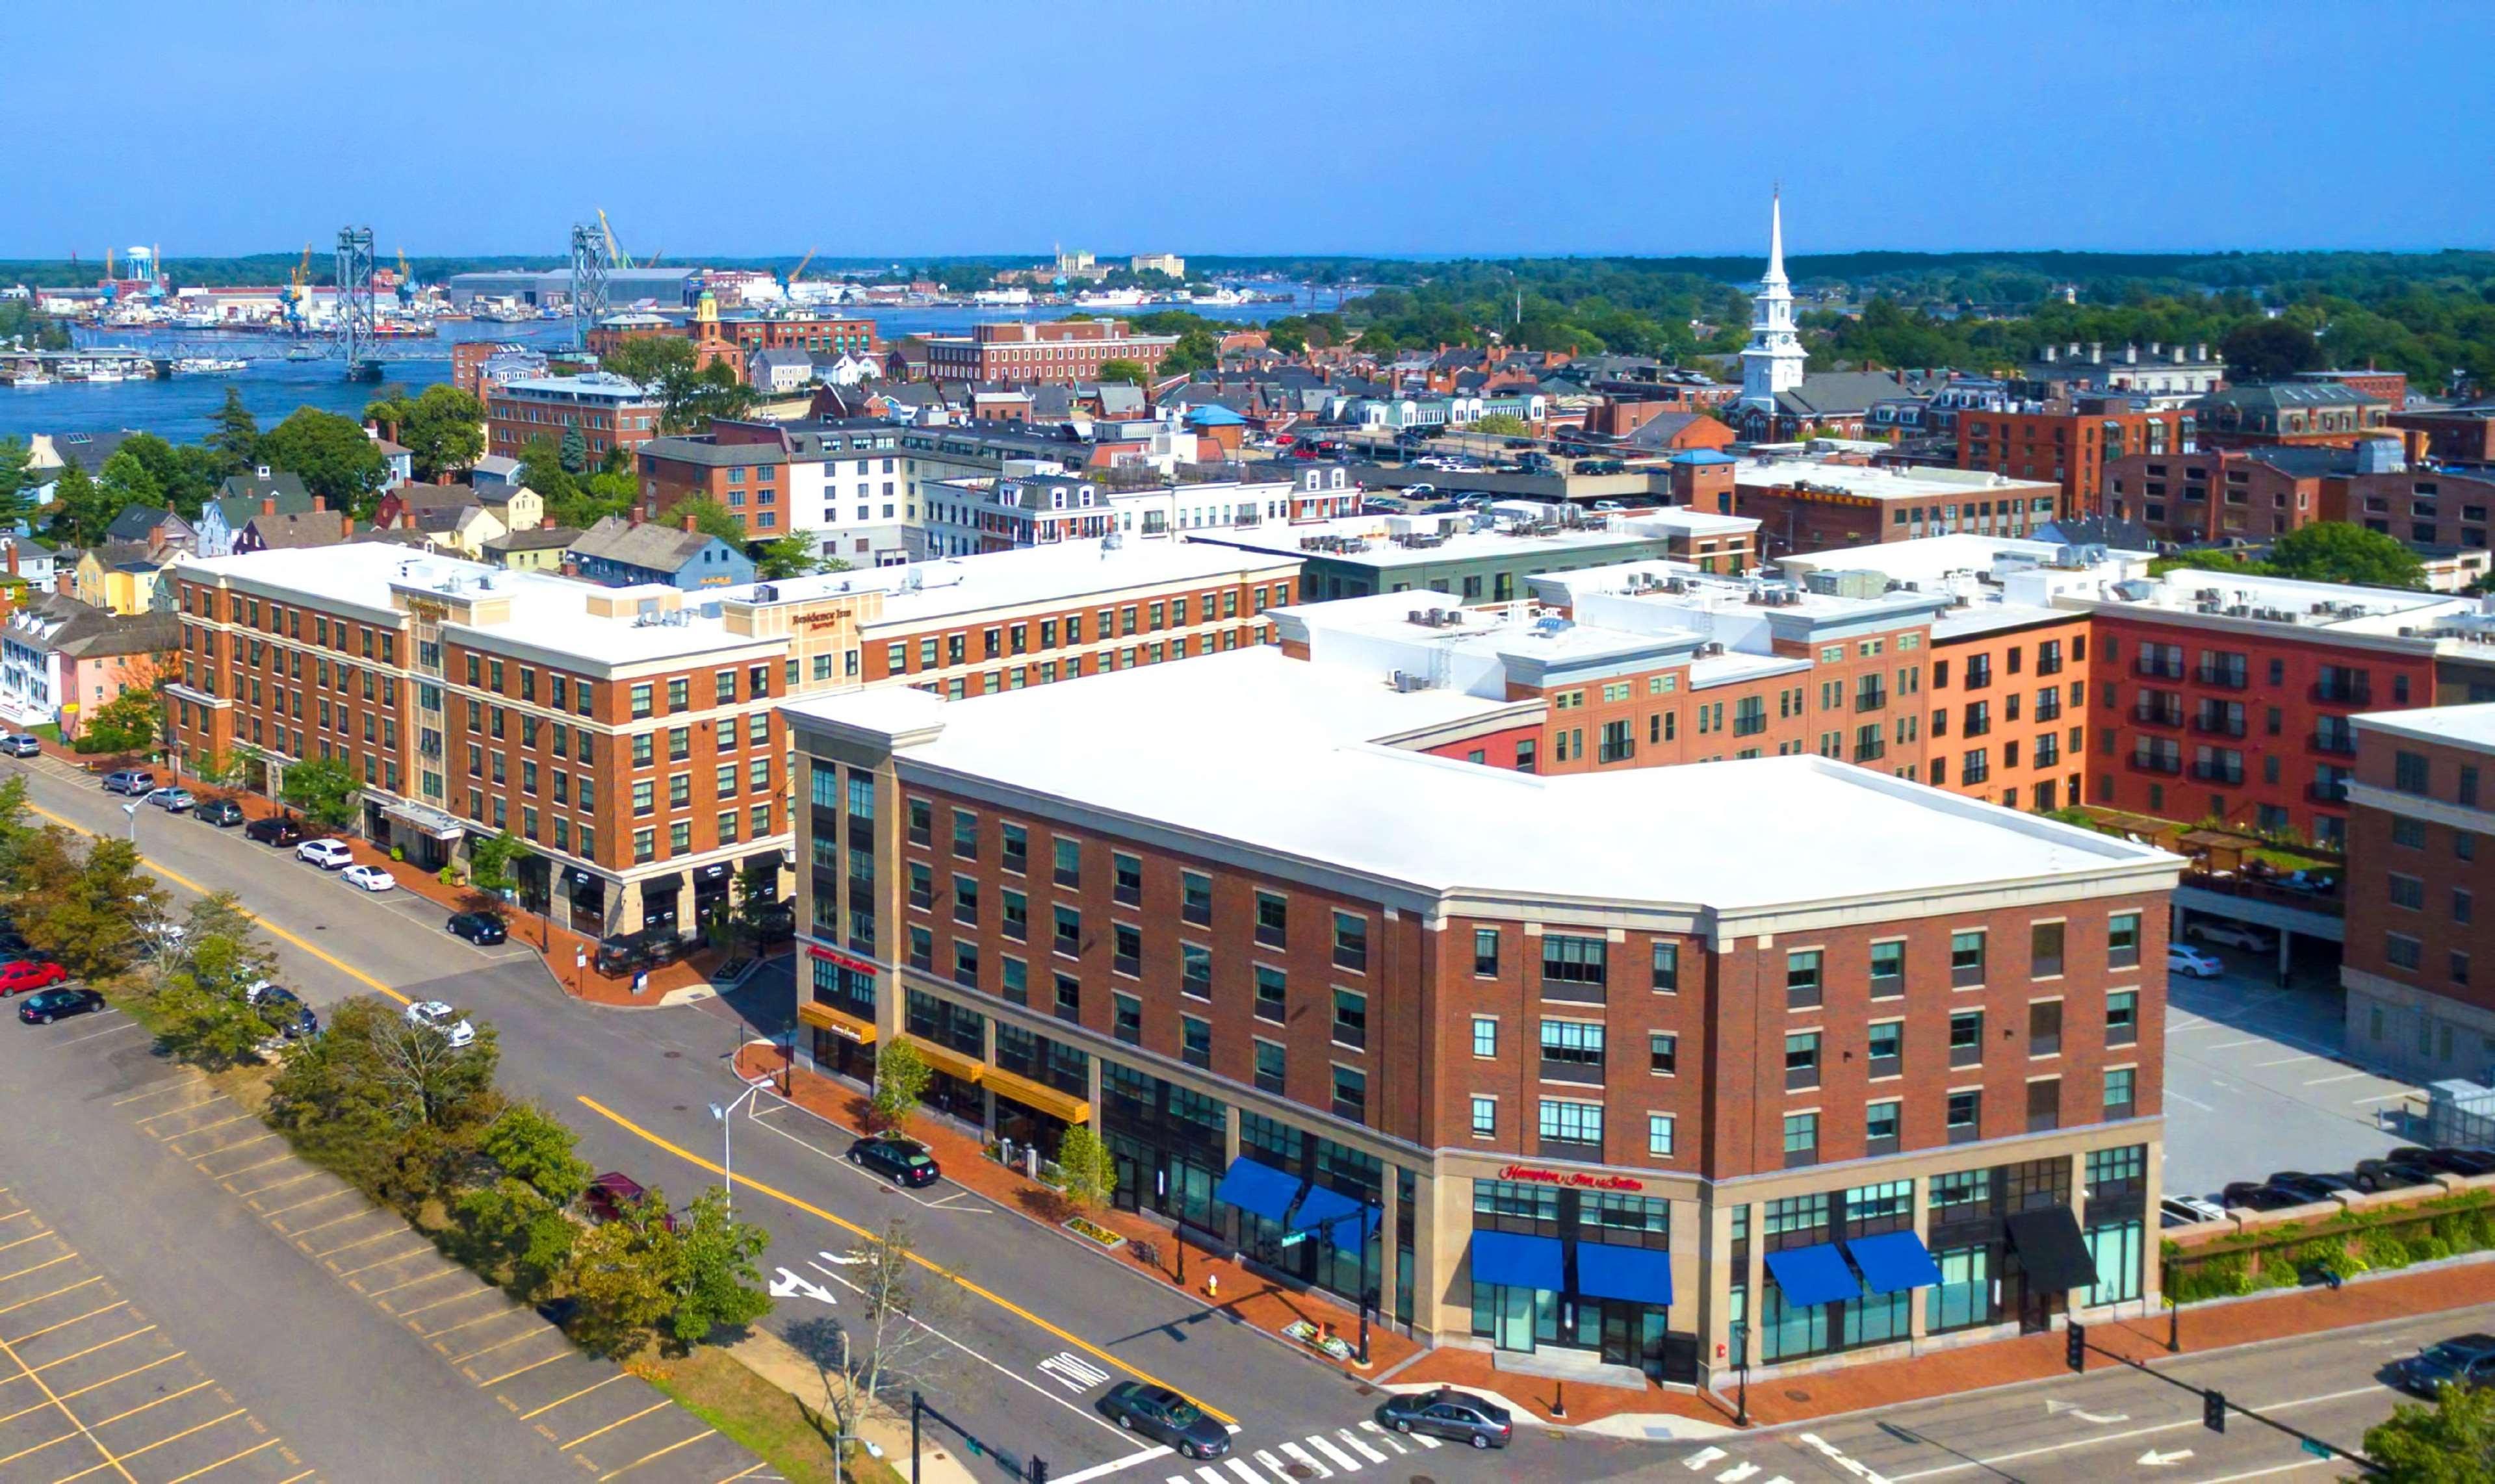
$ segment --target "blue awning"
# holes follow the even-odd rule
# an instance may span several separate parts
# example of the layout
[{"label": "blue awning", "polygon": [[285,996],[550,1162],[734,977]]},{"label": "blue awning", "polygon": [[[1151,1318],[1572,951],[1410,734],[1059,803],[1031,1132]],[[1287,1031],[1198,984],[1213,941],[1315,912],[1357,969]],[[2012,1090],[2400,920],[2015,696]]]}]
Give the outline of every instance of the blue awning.
[{"label": "blue awning", "polygon": [[1289,1223],[1292,1229],[1319,1234],[1341,1251],[1358,1253],[1362,1239],[1376,1232],[1380,1214],[1378,1207],[1361,1202],[1325,1187],[1311,1185]]},{"label": "blue awning", "polygon": [[1581,1296],[1617,1299],[1669,1307],[1673,1293],[1670,1254],[1660,1250],[1582,1242],[1577,1247],[1577,1290]]},{"label": "blue awning", "polygon": [[1835,1244],[1823,1244],[1766,1254],[1766,1264],[1789,1308],[1809,1308],[1832,1302],[1848,1301],[1861,1297],[1862,1287]]},{"label": "blue awning", "polygon": [[1921,1238],[1912,1230],[1901,1230],[1849,1240],[1843,1245],[1873,1293],[1887,1293],[1938,1285],[1943,1277]]},{"label": "blue awning", "polygon": [[1269,1220],[1281,1221],[1301,1186],[1299,1178],[1243,1156],[1233,1162],[1215,1191],[1215,1199]]},{"label": "blue awning", "polygon": [[1474,1283],[1556,1291],[1563,1287],[1562,1246],[1556,1238],[1478,1229],[1473,1235],[1470,1250],[1471,1278]]}]

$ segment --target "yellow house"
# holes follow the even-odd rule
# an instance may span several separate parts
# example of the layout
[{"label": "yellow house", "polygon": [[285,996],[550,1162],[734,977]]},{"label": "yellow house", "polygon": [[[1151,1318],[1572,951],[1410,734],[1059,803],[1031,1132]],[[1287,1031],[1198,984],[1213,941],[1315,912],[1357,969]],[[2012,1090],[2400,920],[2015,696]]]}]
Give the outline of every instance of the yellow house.
[{"label": "yellow house", "polygon": [[148,559],[144,548],[133,544],[125,549],[98,548],[81,553],[73,573],[72,595],[81,602],[112,614],[126,616],[147,613],[156,606],[162,566]]},{"label": "yellow house", "polygon": [[518,530],[483,543],[483,560],[513,570],[560,572],[571,543],[583,533],[577,529],[539,526],[526,530]]},{"label": "yellow house", "polygon": [[544,504],[542,497],[527,486],[501,486],[481,485],[477,488],[479,500],[501,523],[508,533],[539,529],[544,522]]}]

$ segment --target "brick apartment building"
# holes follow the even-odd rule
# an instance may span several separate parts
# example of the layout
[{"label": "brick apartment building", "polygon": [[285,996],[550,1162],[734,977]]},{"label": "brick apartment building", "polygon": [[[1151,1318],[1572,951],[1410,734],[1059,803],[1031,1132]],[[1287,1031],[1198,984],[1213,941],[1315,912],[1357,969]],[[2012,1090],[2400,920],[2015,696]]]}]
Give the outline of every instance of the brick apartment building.
[{"label": "brick apartment building", "polygon": [[740,873],[775,895],[789,835],[784,741],[773,706],[790,696],[902,682],[964,697],[1259,645],[1271,630],[1264,611],[1296,596],[1297,562],[1185,544],[1111,551],[1066,548],[685,593],[669,587],[606,588],[368,544],[189,561],[177,567],[181,678],[169,690],[171,746],[185,772],[249,748],[257,786],[276,794],[288,767],[310,757],[342,759],[363,781],[361,830],[429,867],[452,859],[467,836],[508,830],[530,843],[522,900],[593,933],[701,923]]},{"label": "brick apartment building", "polygon": [[2058,481],[2019,478],[1984,470],[1925,468],[1894,469],[1800,459],[1767,458],[1740,462],[1733,470],[1732,513],[1760,521],[1763,555],[1771,561],[1785,556],[1956,532],[2023,537],[2065,514]]},{"label": "brick apartment building", "polygon": [[2347,937],[2341,978],[2346,993],[2346,1037],[2371,1063],[2420,1081],[2458,1077],[2483,1082],[2495,1079],[2495,946],[2475,900],[2495,891],[2495,850],[2480,851],[2495,834],[2495,798],[2484,791],[2495,778],[2495,705],[2478,704],[2356,716],[2354,775],[2348,786]]},{"label": "brick apartment building", "polygon": [[1136,334],[1124,319],[993,322],[974,325],[970,335],[925,336],[929,377],[937,381],[1056,383],[1094,379],[1109,360],[1127,359],[1155,372],[1176,340],[1175,336]]},{"label": "brick apartment building", "polygon": [[2049,403],[2020,404],[2018,410],[1966,411],[1956,418],[1957,467],[2032,480],[2049,480],[2061,485],[2063,514],[2081,515],[2104,514],[2109,467],[2134,454],[2161,455],[2187,452],[2195,446],[2195,414],[2182,409],[2152,409],[2145,398],[2082,396]]},{"label": "brick apartment building", "polygon": [[2476,406],[2442,409],[2393,409],[2385,420],[2388,427],[2424,438],[2423,457],[2437,463],[2480,467],[2495,465],[2495,406]]},{"label": "brick apartment building", "polygon": [[2317,521],[2344,521],[2393,536],[2427,553],[2489,550],[2490,510],[2495,510],[2495,475],[2408,463],[2397,440],[2377,436],[2348,447],[2317,445],[2212,448],[2168,456],[2133,455],[2108,467],[2107,514],[2143,524],[2161,538],[2184,542],[2266,541]]},{"label": "brick apartment building", "polygon": [[632,449],[658,435],[661,403],[635,382],[603,372],[580,376],[517,379],[487,387],[484,393],[489,453],[519,459],[531,442],[542,439],[559,445],[568,430],[579,430],[592,464],[600,462],[610,448]]},{"label": "brick apartment building", "polygon": [[[1356,1299],[1367,1281],[1382,1318],[1425,1341],[1512,1351],[1580,1348],[1675,1382],[1720,1378],[1737,1323],[1768,1370],[1902,1353],[1923,1338],[2044,1326],[2061,1312],[2139,1313],[2155,1304],[2164,929],[2174,857],[1812,756],[1554,776],[1448,765],[1423,749],[1509,707],[1455,686],[1387,687],[1363,671],[1262,651],[959,704],[905,690],[790,706],[801,777],[802,1054],[856,1076],[881,1044],[908,1039],[938,1070],[930,1100],[1006,1137],[1051,1149],[1070,1124],[1096,1126],[1117,1160],[1119,1202],[1150,1208],[1300,1283]],[[1184,714],[1292,786],[1241,789],[1230,750],[1166,746],[1152,721]],[[1660,820],[1696,848],[1661,850],[1624,819]]]},{"label": "brick apartment building", "polygon": [[2192,403],[2196,439],[2202,445],[2236,447],[2274,443],[2348,446],[2364,438],[2383,436],[2389,409],[2380,398],[2338,381],[2296,380],[2228,387]]}]

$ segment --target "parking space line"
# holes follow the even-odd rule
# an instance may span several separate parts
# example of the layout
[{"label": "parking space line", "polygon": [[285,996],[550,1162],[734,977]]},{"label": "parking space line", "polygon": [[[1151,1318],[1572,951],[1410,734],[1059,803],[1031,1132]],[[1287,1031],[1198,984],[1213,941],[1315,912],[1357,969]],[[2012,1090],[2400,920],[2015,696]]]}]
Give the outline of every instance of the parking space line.
[{"label": "parking space line", "polygon": [[[238,1408],[133,1450],[123,1458],[134,1458],[199,1433],[203,1432],[222,1423],[246,1414],[247,1408]],[[69,1484],[65,1479],[59,1484]]]},{"label": "parking space line", "polygon": [[497,1318],[506,1317],[509,1314],[527,1312],[515,1309],[508,1309],[475,1318],[429,1333],[420,1334],[420,1338],[430,1341],[459,1330],[490,1322]]},{"label": "parking space line", "polygon": [[[156,1330],[158,1325],[151,1323],[117,1337],[112,1340],[102,1342],[33,1369],[38,1372],[51,1369]],[[174,1356],[184,1355],[187,1351],[175,1351]]]},{"label": "parking space line", "polygon": [[[216,1103],[227,1101],[226,1095],[219,1093],[194,1104],[171,1109],[165,1110],[139,1118],[135,1122],[143,1128],[147,1124],[162,1118],[168,1117],[208,1106]],[[150,1136],[161,1139],[181,1136],[156,1135],[150,1130]]]},{"label": "parking space line", "polygon": [[[213,1178],[220,1180],[293,1161],[296,1158],[289,1151],[268,1159],[241,1166],[233,1170],[221,1173],[209,1170],[195,1160],[195,1167]],[[209,1156],[200,1156],[203,1160]]]},{"label": "parking space line", "polygon": [[567,1442],[559,1444],[560,1449],[567,1452],[582,1444],[613,1432],[640,1418],[672,1406],[672,1401],[662,1398],[660,1402]]},{"label": "parking space line", "polygon": [[201,1134],[255,1118],[258,1114],[248,1111],[197,1129],[188,1130],[178,1135],[168,1136],[164,1141],[169,1144],[198,1134]]},{"label": "parking space line", "polygon": [[[196,1162],[202,1162],[231,1151],[247,1148],[282,1136],[275,1131],[268,1131],[255,1136],[199,1151],[181,1151],[185,1157]],[[240,1168],[220,1173],[215,1176],[221,1180],[245,1171]]]},{"label": "parking space line", "polygon": [[461,1294],[399,1313],[395,1317],[405,1318],[439,1308],[461,1302],[481,1294],[498,1293],[497,1289],[481,1286]]},{"label": "parking space line", "polygon": [[76,1259],[78,1255],[73,1250],[54,1258],[0,1276],[0,1283],[6,1283],[17,1277],[40,1271],[58,1264]]},{"label": "parking space line", "polygon": [[2286,1065],[2304,1060],[2321,1059],[2313,1053],[2300,1052],[2290,1057],[2262,1062],[2255,1064],[2257,1069],[2268,1068]]},{"label": "parking space line", "polygon": [[[436,1251],[427,1244],[398,1255],[355,1268],[337,1272],[334,1275],[342,1279],[348,1279],[363,1272],[385,1267],[419,1255]],[[465,1271],[454,1266],[447,1270],[455,1272]]]},{"label": "parking space line", "polygon": [[164,1394],[116,1414],[96,1421],[89,1426],[99,1429],[165,1403],[169,1402],[215,1384],[212,1379],[203,1379],[180,1390]]},{"label": "parking space line", "polygon": [[14,1348],[14,1342],[0,1342],[0,1356],[34,1381],[73,1426],[76,1436],[82,1435],[107,1462],[96,1468],[112,1467],[128,1484],[136,1484],[135,1478],[113,1454],[60,1399],[48,1383],[34,1370],[28,1367]]},{"label": "parking space line", "polygon": [[2334,1075],[2305,1080],[2302,1085],[2309,1086],[2322,1085],[2355,1079],[2368,1075],[2365,1072],[2352,1072]]},{"label": "parking space line", "polygon": [[[512,1337],[452,1358],[449,1363],[453,1365],[460,1365],[495,1350],[524,1342],[545,1331],[533,1328]],[[513,1313],[525,1313],[529,1311],[512,1310]]]},{"label": "parking space line", "polygon": [[566,1341],[564,1348],[556,1354],[477,1383],[479,1389],[492,1386],[541,1367],[579,1353]]},{"label": "parking space line", "polygon": [[73,1430],[9,1455],[0,1458],[0,1465],[6,1465],[62,1442],[81,1436],[81,1430],[75,1428]]},{"label": "parking space line", "polygon": [[[96,1390],[127,1378],[181,1358],[187,1354],[187,1350],[176,1350],[139,1366],[135,1367],[102,1380],[62,1394],[65,1401]],[[87,1351],[77,1352],[82,1355],[103,1347],[96,1347]]]},{"label": "parking space line", "polygon": [[114,1099],[111,1105],[118,1106],[160,1095],[164,1092],[184,1087],[195,1087],[206,1081],[204,1075],[170,1079],[145,1090]]},{"label": "parking space line", "polygon": [[300,1484],[301,1481],[312,1477],[317,1469],[307,1469],[302,1472],[293,1476],[285,1480],[279,1481],[279,1484]]},{"label": "parking space line", "polygon": [[231,1464],[277,1445],[280,1439],[274,1436],[264,1441],[202,1468],[170,1480],[167,1484],[184,1484]]},{"label": "parking space line", "polygon": [[4,1315],[46,1299],[88,1286],[102,1283],[104,1279],[99,1275],[38,1296],[14,1303],[6,1307],[0,1307],[0,1315]]},{"label": "parking space line", "polygon": [[363,1209],[315,1225],[280,1233],[292,1238],[297,1238],[323,1229],[328,1227],[347,1223],[367,1215],[380,1214],[376,1208],[368,1207]]},{"label": "parking space line", "polygon": [[47,1228],[25,1237],[19,1238],[4,1244],[0,1244],[0,1252],[5,1252],[15,1247],[37,1240],[43,1237],[54,1235],[53,1231]]},{"label": "parking space line", "polygon": [[[60,1045],[73,1045],[91,1040],[121,1033],[139,1027],[139,1022],[125,1019],[108,1028],[84,1033],[80,1035],[67,1038]],[[115,1013],[108,1011],[104,1015],[108,1017]]]},{"label": "parking space line", "polygon": [[681,1449],[713,1435],[716,1429],[707,1428],[675,1443],[644,1455],[632,1462],[600,1476],[600,1484],[604,1484],[634,1469]]},{"label": "parking space line", "polygon": [[313,1255],[317,1259],[324,1259],[332,1256],[394,1236],[410,1234],[402,1224],[388,1230]]},{"label": "parking space line", "polygon": [[[272,1223],[276,1217],[349,1194],[358,1194],[350,1186],[278,1209],[260,1213]],[[261,1194],[315,1177],[324,1172],[317,1169],[269,1186],[259,1187],[248,1193],[235,1193],[246,1200]]]},{"label": "parking space line", "polygon": [[744,1479],[758,1471],[768,1465],[759,1463],[717,1482],[717,1484],[736,1484],[736,1481]]},{"label": "parking space line", "polygon": [[112,1303],[84,1313],[63,1321],[14,1339],[0,1343],[0,1348],[16,1346],[68,1327],[103,1314],[125,1307],[127,1301],[117,1300]]},{"label": "parking space line", "polygon": [[544,1412],[551,1410],[616,1381],[627,1378],[627,1373],[619,1371],[600,1381],[522,1414],[518,1420],[531,1420]]},{"label": "parking space line", "polygon": [[465,1274],[468,1270],[455,1266],[446,1266],[434,1273],[367,1293],[366,1297],[376,1299],[400,1290],[454,1274]]}]

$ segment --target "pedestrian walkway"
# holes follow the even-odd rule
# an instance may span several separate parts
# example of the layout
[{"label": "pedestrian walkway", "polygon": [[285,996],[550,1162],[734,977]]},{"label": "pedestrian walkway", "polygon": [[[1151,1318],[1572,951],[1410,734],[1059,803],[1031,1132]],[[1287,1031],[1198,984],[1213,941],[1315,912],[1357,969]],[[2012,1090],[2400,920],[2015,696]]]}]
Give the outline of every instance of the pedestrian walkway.
[{"label": "pedestrian walkway", "polygon": [[[1063,1231],[1059,1224],[1071,1214],[1055,1191],[996,1161],[980,1137],[946,1120],[923,1113],[911,1119],[908,1132],[929,1147],[950,1182],[986,1196],[1002,1208],[1029,1218],[1068,1243],[1175,1287],[1184,1287],[1209,1310],[1256,1328],[1312,1360],[1355,1376],[1382,1375],[1421,1352],[1417,1343],[1371,1317],[1370,1367],[1336,1361],[1316,1348],[1283,1335],[1286,1325],[1312,1325],[1317,1334],[1356,1343],[1360,1323],[1354,1311],[1330,1295],[1298,1287],[1251,1271],[1230,1256],[1181,1238],[1171,1227],[1131,1211],[1086,1212],[1087,1218],[1128,1240],[1111,1253]],[[765,1078],[792,1104],[847,1132],[859,1132],[866,1126],[868,1103],[864,1093],[833,1078],[798,1070],[792,1076],[785,1050],[758,1041],[740,1049],[736,1071],[747,1080]]]}]

